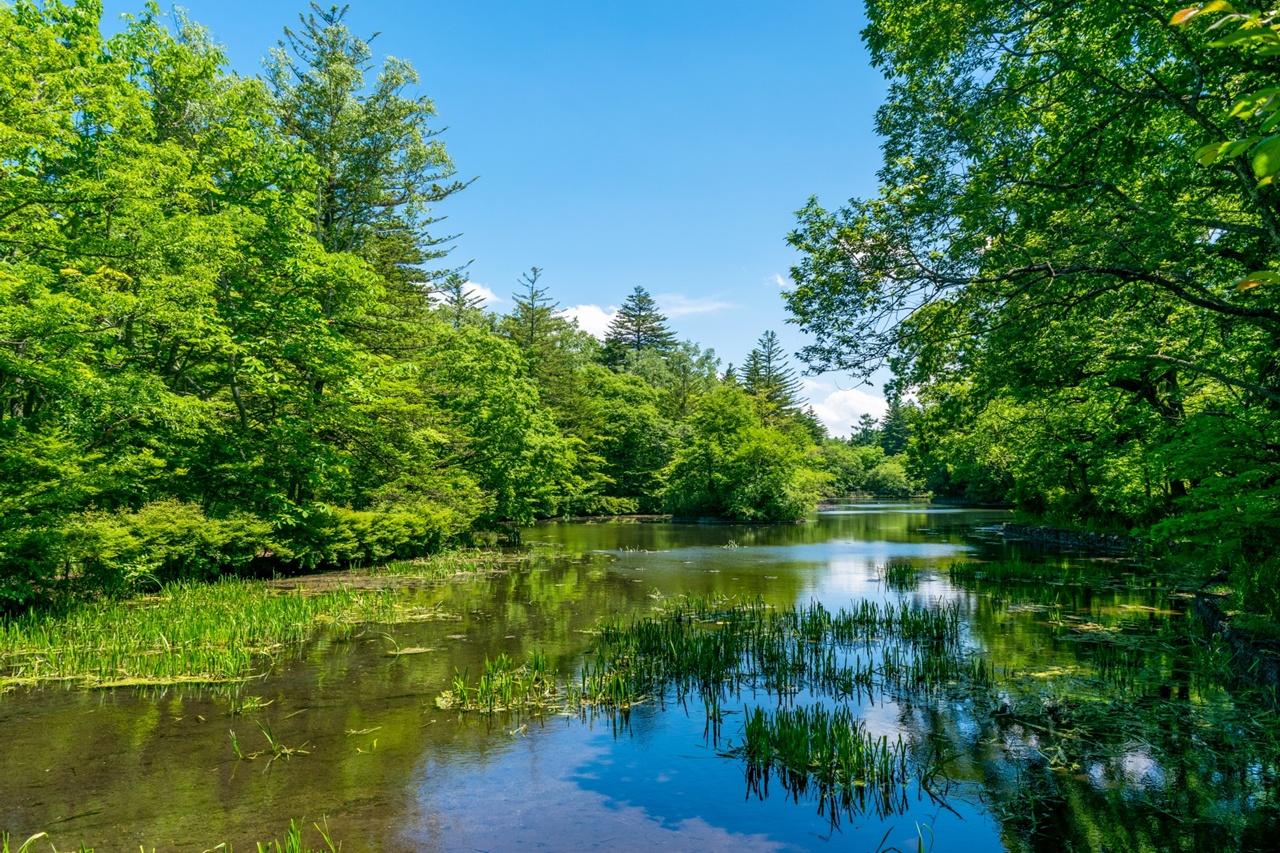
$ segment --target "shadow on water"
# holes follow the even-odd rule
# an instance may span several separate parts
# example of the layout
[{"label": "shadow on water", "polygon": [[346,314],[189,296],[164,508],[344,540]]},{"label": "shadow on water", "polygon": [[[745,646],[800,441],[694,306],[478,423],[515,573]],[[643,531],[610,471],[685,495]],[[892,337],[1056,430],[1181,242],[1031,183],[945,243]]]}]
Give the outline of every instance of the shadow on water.
[{"label": "shadow on water", "polygon": [[[267,674],[232,689],[91,692],[50,686],[0,697],[0,826],[20,838],[45,830],[64,848],[83,842],[100,849],[198,850],[274,836],[291,817],[325,817],[344,851],[550,848],[748,850],[843,849],[988,851],[1275,849],[1278,733],[1267,709],[1225,689],[1214,652],[1165,582],[1114,561],[1051,558],[980,533],[1007,517],[1002,512],[916,503],[860,503],[832,508],[803,525],[747,526],[644,523],[554,523],[530,529],[524,539],[579,556],[542,560],[485,579],[447,582],[411,594],[440,605],[453,618],[429,623],[364,629],[345,639],[323,636],[280,659]],[[936,797],[912,784],[895,790],[891,808],[834,808],[795,780],[768,788],[725,744],[740,743],[751,713],[837,702],[828,697],[742,689],[723,698],[712,738],[704,702],[666,697],[634,707],[621,730],[608,714],[530,717],[442,712],[434,702],[458,671],[478,671],[500,653],[520,660],[541,649],[560,672],[575,673],[601,619],[653,615],[680,596],[756,598],[779,609],[819,602],[833,610],[863,601],[958,608],[962,648],[996,673],[994,684],[943,684],[927,694],[889,687],[843,701],[869,737],[903,738],[919,777],[927,767]],[[1073,582],[1023,581],[972,565],[1013,560],[1050,562]],[[259,722],[281,743],[308,751],[279,761],[237,761],[228,731],[247,749],[265,749]]]}]

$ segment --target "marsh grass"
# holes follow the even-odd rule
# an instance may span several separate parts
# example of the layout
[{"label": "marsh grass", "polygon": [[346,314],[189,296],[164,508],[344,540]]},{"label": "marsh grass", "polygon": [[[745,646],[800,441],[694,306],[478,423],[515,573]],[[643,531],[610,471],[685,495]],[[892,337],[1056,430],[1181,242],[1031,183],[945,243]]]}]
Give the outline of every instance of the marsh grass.
[{"label": "marsh grass", "polygon": [[338,636],[349,636],[357,626],[369,623],[391,624],[442,617],[436,605],[414,603],[402,591],[337,588],[314,594],[303,590],[277,590],[264,583],[229,579],[208,584],[174,583],[145,598],[77,605],[63,610],[30,613],[0,622],[0,688],[60,681],[84,687],[105,688],[179,684],[212,684],[238,681],[260,672],[326,627]]},{"label": "marsh grass", "polygon": [[[304,840],[302,823],[291,819],[288,829],[282,838],[265,843],[257,842],[255,850],[259,853],[338,853],[340,846],[333,841],[326,818],[313,825],[324,847],[314,848]],[[20,846],[11,848],[11,844],[15,843],[9,834],[0,831],[0,853],[36,853],[44,848],[32,846],[38,841],[44,841],[49,844],[52,853],[58,853],[57,847],[50,842],[47,833],[42,832],[32,836]],[[234,853],[233,845],[223,842],[203,853]],[[95,853],[94,849],[81,844],[76,850],[80,853]],[[140,853],[145,853],[145,848],[140,848]]]},{"label": "marsh grass", "polygon": [[449,688],[436,697],[436,705],[439,709],[489,713],[510,712],[533,712],[554,710],[565,703],[565,693],[559,686],[554,673],[550,671],[545,654],[535,650],[524,664],[518,664],[504,653],[492,660],[486,658],[474,685],[469,680],[469,670],[456,671]]},{"label": "marsh grass", "polygon": [[874,813],[881,817],[904,812],[908,805],[906,789],[914,774],[909,763],[910,748],[901,738],[875,737],[867,733],[864,724],[846,706],[830,710],[820,704],[768,711],[759,707],[746,711],[741,744],[723,753],[745,761],[748,789],[761,799],[767,798],[770,779],[776,776],[793,799],[813,798],[819,801],[821,811],[837,818],[842,813]]},{"label": "marsh grass", "polygon": [[918,586],[918,569],[907,559],[892,559],[885,563],[880,569],[881,578],[891,591],[902,593],[913,591]]},{"label": "marsh grass", "polygon": [[886,604],[863,600],[849,608],[832,611],[817,603],[790,609],[774,609],[759,601],[736,603],[712,599],[683,599],[655,617],[604,622],[579,674],[578,695],[582,703],[625,710],[640,701],[659,699],[670,692],[681,702],[693,694],[719,702],[748,689],[786,697],[804,692],[857,699],[880,690],[923,689],[942,679],[956,680],[976,671],[960,646],[961,613],[957,604],[933,609],[914,604]]}]

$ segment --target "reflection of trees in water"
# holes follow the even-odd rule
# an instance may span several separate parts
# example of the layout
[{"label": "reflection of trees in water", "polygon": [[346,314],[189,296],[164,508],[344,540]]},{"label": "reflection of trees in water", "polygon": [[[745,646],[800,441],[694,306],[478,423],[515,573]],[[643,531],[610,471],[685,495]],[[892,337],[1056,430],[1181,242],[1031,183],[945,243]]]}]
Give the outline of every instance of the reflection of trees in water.
[{"label": "reflection of trees in water", "polygon": [[1217,681],[1196,626],[1146,591],[1092,591],[1025,587],[1001,600],[972,598],[970,631],[1004,679],[996,692],[945,706],[905,706],[901,722],[913,731],[918,748],[948,755],[947,770],[957,789],[982,798],[1002,822],[1004,841],[1010,850],[1063,851],[1273,850],[1280,817],[1280,753],[1274,716],[1251,698],[1230,696]]},{"label": "reflection of trees in water", "polygon": [[1008,520],[1009,514],[1000,511],[972,510],[949,512],[926,512],[927,505],[878,511],[870,506],[844,513],[823,513],[803,523],[759,525],[646,522],[555,523],[537,526],[526,533],[525,542],[548,541],[563,545],[569,552],[629,548],[650,551],[725,545],[731,541],[740,546],[779,546],[826,543],[836,540],[901,543],[966,543],[973,526]]}]

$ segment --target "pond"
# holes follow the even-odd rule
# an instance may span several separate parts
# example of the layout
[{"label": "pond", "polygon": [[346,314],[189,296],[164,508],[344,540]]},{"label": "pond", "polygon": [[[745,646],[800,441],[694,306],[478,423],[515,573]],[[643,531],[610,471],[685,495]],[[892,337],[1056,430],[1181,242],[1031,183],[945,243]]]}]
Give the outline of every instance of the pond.
[{"label": "pond", "polygon": [[[0,826],[20,839],[44,830],[63,848],[84,843],[99,850],[206,850],[225,840],[242,849],[280,834],[291,818],[324,819],[344,851],[569,849],[796,850],[916,851],[1276,849],[1278,739],[1272,711],[1233,686],[1167,578],[1122,560],[1043,555],[991,535],[1004,512],[915,503],[857,503],[824,510],[806,524],[758,527],[627,522],[542,524],[526,533],[526,544],[565,556],[538,559],[503,574],[437,585],[413,594],[439,603],[449,619],[364,630],[346,638],[321,636],[241,688],[90,691],[47,687],[0,696]],[[834,700],[807,690],[780,696],[750,685],[727,698],[713,727],[703,702],[669,695],[637,705],[627,714],[493,715],[441,710],[436,701],[458,672],[477,673],[499,653],[520,660],[540,650],[560,673],[575,674],[602,618],[657,615],[682,597],[727,596],[783,609],[820,603],[833,612],[865,602],[956,611],[963,654],[995,679],[976,690],[945,685],[924,695],[885,686]],[[732,751],[751,712],[823,704],[851,709],[870,738],[902,743],[911,778],[885,803],[836,802],[778,777],[764,785]],[[1044,563],[1071,582],[1006,577],[997,567],[1013,560]],[[300,752],[278,760],[237,761],[229,731],[244,750],[264,748],[267,736]]]}]

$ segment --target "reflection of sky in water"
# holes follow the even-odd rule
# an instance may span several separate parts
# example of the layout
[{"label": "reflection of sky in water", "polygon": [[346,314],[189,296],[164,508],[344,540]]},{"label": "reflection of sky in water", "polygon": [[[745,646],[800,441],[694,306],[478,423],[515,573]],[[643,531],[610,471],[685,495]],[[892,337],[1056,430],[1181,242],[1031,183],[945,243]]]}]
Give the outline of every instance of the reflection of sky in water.
[{"label": "reflection of sky in water", "polygon": [[[860,514],[826,515],[805,525],[549,524],[533,529],[525,541],[549,541],[569,555],[605,552],[431,589],[458,621],[397,626],[390,631],[398,645],[431,647],[440,651],[401,658],[387,656],[388,639],[374,632],[308,647],[305,661],[280,666],[252,689],[273,700],[264,715],[287,744],[309,743],[311,754],[262,773],[232,760],[223,700],[45,691],[0,702],[0,724],[23,749],[0,753],[0,829],[35,832],[57,819],[58,847],[149,848],[205,849],[223,838],[237,843],[278,833],[291,817],[328,815],[344,850],[672,849],[677,850],[917,849],[916,824],[934,827],[937,851],[1000,851],[1001,831],[990,815],[1036,810],[1081,849],[1274,849],[1272,832],[1261,847],[1234,843],[1233,826],[1263,827],[1276,770],[1237,751],[1182,752],[1192,740],[1164,737],[1169,717],[1130,706],[1122,738],[1102,755],[1079,756],[1079,769],[1045,769],[1062,741],[1034,719],[994,721],[988,705],[861,698],[854,706],[869,735],[909,739],[920,756],[940,743],[952,758],[951,813],[908,787],[909,812],[883,821],[871,815],[845,822],[835,836],[813,801],[791,802],[775,777],[765,802],[748,795],[742,764],[706,745],[704,706],[636,709],[630,731],[615,739],[609,725],[556,718],[512,734],[515,722],[438,714],[432,701],[458,668],[477,672],[486,656],[547,651],[558,667],[577,667],[598,617],[650,611],[660,599],[684,594],[757,596],[777,606],[819,600],[833,610],[861,599],[962,604],[965,642],[997,666],[1029,671],[1028,699],[1071,688],[1059,675],[1088,667],[1088,641],[1046,623],[1048,605],[1139,634],[1169,613],[1156,591],[1083,594],[1068,587],[1013,586],[1007,605],[952,584],[945,567],[954,561],[1020,555],[1017,549],[977,540],[971,528],[1007,517],[992,511],[926,513],[922,505],[860,506]],[[778,702],[764,693],[733,698],[723,706],[722,744],[740,739],[744,707]],[[902,585],[888,583],[881,568],[890,560],[908,565]],[[1218,732],[1190,703],[1188,733]],[[1023,849],[1017,823],[1004,828],[1012,849]],[[1100,743],[1112,734],[1100,717],[1091,733]],[[1197,826],[1228,842],[1204,845]],[[1224,774],[1238,755],[1243,779]],[[168,756],[162,780],[154,770],[159,755]],[[1151,660],[1171,667],[1170,650]],[[1058,789],[1067,799],[1043,799]]]},{"label": "reflection of sky in water", "polygon": [[[606,723],[590,730],[576,721],[532,729],[486,767],[434,782],[435,765],[428,764],[418,783],[418,799],[428,827],[413,840],[450,850],[508,850],[554,839],[574,839],[570,847],[587,849],[780,850],[917,848],[916,823],[931,825],[939,838],[950,839],[944,849],[1003,851],[997,825],[975,805],[952,799],[949,812],[911,786],[907,813],[883,821],[871,815],[843,821],[835,833],[814,802],[791,802],[776,778],[766,801],[748,795],[742,763],[722,756],[706,742],[705,710],[695,696],[688,707],[645,705],[633,712],[630,731],[615,739]],[[733,591],[732,579],[791,577],[799,602],[817,600],[834,609],[860,599],[935,601],[965,596],[926,567],[967,555],[972,549],[962,541],[867,541],[844,537],[786,545],[746,545],[734,548],[705,544],[706,538],[727,539],[726,530],[692,528],[690,545],[666,540],[667,550],[600,549],[615,557],[609,571],[636,576],[662,594],[688,573],[718,572],[725,592]],[[898,704],[880,698],[862,703],[858,712],[869,734],[895,741],[915,727]],[[724,706],[721,746],[738,741],[746,708],[778,702],[763,692],[731,699]],[[923,567],[915,591],[894,593],[882,579],[880,567],[890,559],[906,559]],[[478,800],[492,804],[492,816],[478,823],[469,814]],[[586,530],[587,537],[600,542],[607,531]],[[622,530],[627,536],[652,535],[649,531]],[[805,693],[792,700],[804,704],[814,700]]]},{"label": "reflection of sky in water", "polygon": [[[556,721],[512,740],[511,746],[477,773],[427,763],[415,782],[423,825],[405,834],[407,843],[444,850],[591,849],[648,849],[756,851],[830,849],[875,850],[889,829],[889,846],[915,850],[917,822],[933,825],[939,837],[964,840],[964,851],[1002,851],[997,825],[968,805],[952,802],[959,816],[909,790],[909,811],[883,822],[872,815],[844,822],[835,831],[812,803],[792,803],[777,783],[766,801],[748,795],[741,764],[718,755],[704,740],[704,713],[700,704],[689,708],[645,706],[633,713],[631,732],[615,739],[608,725]],[[898,710],[890,704],[865,708],[868,731],[896,738]],[[742,709],[729,705],[721,734],[730,742],[738,736]],[[488,816],[476,821],[474,811],[481,802]]]}]

